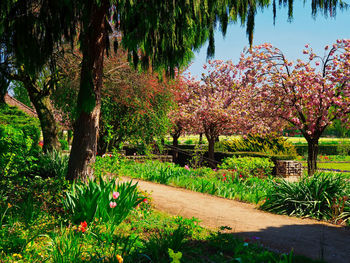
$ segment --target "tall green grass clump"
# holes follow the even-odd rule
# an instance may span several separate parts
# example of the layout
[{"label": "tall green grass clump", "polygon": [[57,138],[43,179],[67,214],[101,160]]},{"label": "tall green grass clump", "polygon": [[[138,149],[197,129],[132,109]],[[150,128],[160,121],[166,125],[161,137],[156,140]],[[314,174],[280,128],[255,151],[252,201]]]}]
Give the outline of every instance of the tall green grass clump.
[{"label": "tall green grass clump", "polygon": [[75,223],[86,221],[87,222],[92,222],[95,218],[100,219],[104,222],[112,222],[116,225],[118,225],[127,217],[131,210],[139,204],[143,198],[139,194],[137,188],[137,184],[133,184],[133,182],[121,183],[116,184],[114,180],[106,181],[100,177],[97,179],[89,180],[88,183],[81,182],[73,183],[72,188],[65,193],[64,203],[64,207],[71,217],[71,220]]},{"label": "tall green grass clump", "polygon": [[349,220],[350,216],[350,202],[349,197],[350,191],[349,182],[344,179],[341,175],[322,173],[318,173],[311,177],[304,177],[298,182],[291,183],[284,180],[277,181],[267,192],[265,203],[262,204],[261,209],[275,213],[280,214],[292,215],[302,217],[309,217],[317,219],[330,220],[336,223],[342,223]]}]

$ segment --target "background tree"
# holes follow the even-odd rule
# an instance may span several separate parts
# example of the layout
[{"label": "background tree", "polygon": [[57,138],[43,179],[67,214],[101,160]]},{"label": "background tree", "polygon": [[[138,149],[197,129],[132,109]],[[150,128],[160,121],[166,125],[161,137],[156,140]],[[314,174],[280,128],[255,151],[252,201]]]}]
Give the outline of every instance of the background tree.
[{"label": "background tree", "polygon": [[[169,121],[167,117],[167,113],[172,102],[171,96],[173,87],[164,75],[162,81],[159,80],[157,75],[145,72],[141,72],[133,68],[128,61],[126,51],[120,48],[104,59],[104,68],[100,120],[99,125],[98,154],[101,155],[114,147],[118,147],[124,141],[141,143],[147,145],[153,143],[153,137],[161,137],[168,132],[169,126]],[[57,89],[54,95],[55,99],[55,104],[66,113],[70,123],[74,123],[76,108],[75,100],[79,89],[79,77],[80,65],[82,58],[82,54],[77,50],[72,51],[66,50],[65,55],[58,60],[59,67],[64,77],[61,83],[61,87]]]},{"label": "background tree", "polygon": [[191,113],[192,127],[197,127],[198,133],[203,131],[208,141],[208,154],[210,159],[214,160],[214,147],[219,135],[230,133],[231,134],[240,128],[240,116],[244,115],[244,96],[240,92],[240,83],[237,76],[238,72],[232,62],[225,62],[218,60],[210,61],[204,67],[208,73],[203,73],[201,82],[197,82],[189,81],[189,89],[191,93],[191,99],[188,105],[187,111]]},{"label": "background tree", "polygon": [[303,53],[309,57],[306,61],[298,60],[295,64],[288,61],[280,50],[269,44],[260,45],[253,48],[241,56],[240,67],[246,71],[246,84],[255,96],[255,102],[259,104],[259,116],[266,118],[279,118],[286,121],[293,127],[299,130],[308,142],[308,174],[312,175],[316,170],[317,166],[318,142],[325,129],[337,119],[347,122],[350,109],[350,40],[339,40],[332,47],[326,46],[324,56],[317,56],[307,44]]},{"label": "background tree", "polygon": [[[13,83],[15,94],[19,95],[21,99],[20,100],[30,104],[25,96],[28,94],[31,103],[34,107],[39,119],[43,137],[44,144],[43,149],[45,151],[51,151],[54,149],[59,149],[60,145],[58,138],[58,129],[54,112],[54,108],[51,102],[50,97],[53,90],[54,90],[59,78],[56,71],[52,72],[48,67],[41,72],[30,75],[23,65],[18,67],[17,67],[13,57],[9,57],[0,66],[0,74],[4,75],[8,81]],[[23,88],[24,88],[27,94],[25,94]]]},{"label": "background tree", "polygon": [[[77,117],[74,127],[75,133],[70,158],[67,179],[74,179],[87,176],[92,174],[90,163],[94,161],[97,147],[97,140],[101,95],[103,64],[104,55],[109,43],[109,17],[113,16],[114,24],[123,36],[122,43],[130,53],[135,65],[140,61],[144,68],[150,66],[154,69],[158,70],[162,69],[170,73],[176,68],[188,63],[192,56],[192,50],[200,47],[209,36],[208,54],[212,55],[214,51],[214,29],[220,21],[222,32],[226,32],[228,22],[239,20],[243,23],[247,22],[247,30],[251,41],[254,27],[254,18],[257,7],[266,6],[270,3],[263,0],[255,1],[242,0],[238,1],[209,1],[205,0],[173,1],[107,1],[83,0],[75,1],[23,0],[1,1],[0,8],[0,34],[11,32],[6,39],[6,43],[10,44],[19,64],[25,64],[30,74],[40,71],[51,55],[57,42],[61,41],[63,35],[72,42],[79,31],[80,46],[83,56],[80,81],[80,86],[77,104]],[[333,11],[339,1],[332,0],[312,1],[312,6],[315,13],[319,8]],[[287,3],[292,11],[292,1],[283,1],[279,3]],[[119,45],[114,41],[114,48]],[[293,12],[289,11],[290,17]]]}]

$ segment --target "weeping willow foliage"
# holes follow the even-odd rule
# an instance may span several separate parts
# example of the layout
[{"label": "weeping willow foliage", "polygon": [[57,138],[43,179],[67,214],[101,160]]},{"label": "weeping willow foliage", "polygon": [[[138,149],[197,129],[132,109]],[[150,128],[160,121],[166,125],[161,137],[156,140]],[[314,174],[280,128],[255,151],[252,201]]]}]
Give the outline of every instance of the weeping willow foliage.
[{"label": "weeping willow foliage", "polygon": [[[82,38],[94,13],[93,5],[104,6],[106,18],[106,31],[104,35],[108,50],[112,39],[115,50],[121,45],[129,51],[129,57],[135,66],[140,65],[144,68],[151,68],[155,70],[164,70],[170,74],[176,68],[187,64],[193,57],[192,51],[198,49],[209,39],[207,54],[209,58],[215,53],[214,31],[218,27],[225,36],[229,22],[239,23],[246,26],[246,31],[250,42],[252,43],[255,23],[255,16],[259,9],[265,8],[273,4],[273,17],[276,18],[277,6],[286,7],[291,21],[293,17],[293,0],[267,0],[151,0],[143,1],[121,0],[8,0],[0,2],[0,40],[6,44],[8,52],[14,53],[19,64],[25,64],[30,74],[41,70],[52,54],[57,45],[64,39],[69,41],[73,44],[77,34]],[[311,0],[304,3],[311,3],[313,16],[320,12],[325,15],[335,16],[337,8],[347,8],[346,4],[340,0]],[[110,37],[111,33],[121,36],[120,44],[116,37]],[[84,49],[84,43],[80,42],[79,47]]]}]

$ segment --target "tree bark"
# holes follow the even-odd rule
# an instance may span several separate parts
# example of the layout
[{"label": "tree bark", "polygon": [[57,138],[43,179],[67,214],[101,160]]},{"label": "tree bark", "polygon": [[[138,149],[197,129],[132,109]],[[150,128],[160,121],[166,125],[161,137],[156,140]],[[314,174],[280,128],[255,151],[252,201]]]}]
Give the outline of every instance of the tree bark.
[{"label": "tree bark", "polygon": [[308,142],[308,162],[307,160],[308,168],[308,175],[311,176],[317,171],[317,164],[318,146],[318,139],[309,139]]},{"label": "tree bark", "polygon": [[199,136],[199,144],[203,144],[203,133],[200,133]]},{"label": "tree bark", "polygon": [[103,0],[98,4],[93,0],[90,9],[89,20],[83,26],[82,32],[83,36],[82,52],[83,56],[79,94],[77,104],[78,116],[74,125],[74,137],[68,167],[67,180],[81,179],[85,180],[88,177],[92,177],[93,170],[91,165],[95,160],[96,156],[101,102],[101,95],[103,68],[103,61],[106,44],[105,15],[108,5],[108,1]]},{"label": "tree bark", "polygon": [[50,100],[49,95],[45,95],[40,92],[40,89],[31,86],[29,86],[33,84],[24,82],[25,87],[28,92],[30,100],[34,106],[38,116],[40,123],[43,136],[43,143],[44,141],[43,150],[44,152],[48,152],[54,150],[59,150],[60,144],[58,137],[58,130],[54,116],[54,111],[53,106]]},{"label": "tree bark", "polygon": [[[173,140],[173,145],[174,147],[178,147],[178,140],[180,136],[180,133],[174,133],[176,134],[172,134]],[[178,153],[177,149],[173,149],[173,162],[175,162],[175,164],[178,159]]]},{"label": "tree bark", "polygon": [[[214,152],[215,142],[216,138],[207,137],[208,143],[208,158],[212,160],[215,160],[215,150]],[[211,164],[213,165],[216,163],[214,162]]]}]

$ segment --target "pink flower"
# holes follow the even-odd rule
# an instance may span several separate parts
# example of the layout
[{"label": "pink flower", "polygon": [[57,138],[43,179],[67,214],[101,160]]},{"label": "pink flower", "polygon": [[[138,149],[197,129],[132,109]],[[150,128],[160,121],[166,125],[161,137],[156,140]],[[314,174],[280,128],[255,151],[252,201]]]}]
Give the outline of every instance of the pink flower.
[{"label": "pink flower", "polygon": [[188,170],[190,170],[189,166],[187,165],[185,165],[184,168]]},{"label": "pink flower", "polygon": [[113,199],[117,199],[119,196],[120,195],[119,192],[113,192],[112,197],[113,195]]},{"label": "pink flower", "polygon": [[115,208],[117,204],[116,203],[116,202],[111,201],[109,205],[111,209],[112,208],[113,210],[114,206]]}]

